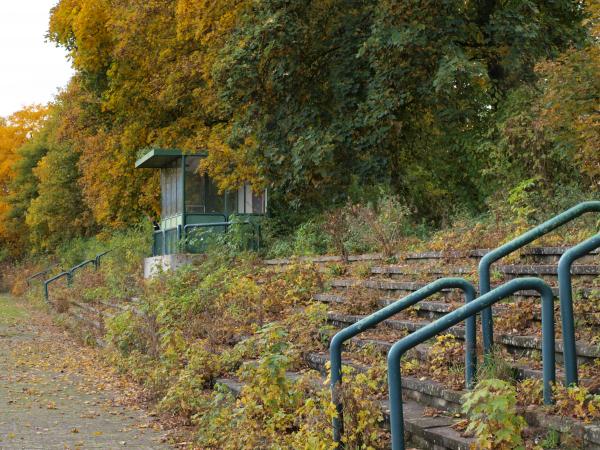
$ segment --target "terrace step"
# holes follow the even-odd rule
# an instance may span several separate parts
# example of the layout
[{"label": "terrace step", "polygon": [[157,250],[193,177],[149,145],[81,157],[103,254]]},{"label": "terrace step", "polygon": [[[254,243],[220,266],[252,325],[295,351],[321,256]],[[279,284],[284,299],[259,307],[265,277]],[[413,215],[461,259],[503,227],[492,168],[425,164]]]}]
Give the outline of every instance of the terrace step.
[{"label": "terrace step", "polygon": [[[474,439],[465,437],[451,427],[459,421],[461,417],[455,417],[451,412],[460,410],[461,398],[465,391],[461,391],[446,389],[439,383],[408,376],[404,376],[403,381],[403,411],[408,443],[421,449],[442,450],[469,450],[474,443]],[[600,426],[595,423],[589,424],[567,417],[561,417],[545,413],[541,408],[529,409],[521,411],[525,416],[529,425],[541,429],[540,436],[544,435],[550,428],[569,433],[583,440],[586,449],[594,449],[600,447]],[[239,396],[243,388],[244,384],[238,380],[227,378],[220,378],[215,381],[229,389],[235,396]],[[382,426],[389,431],[389,400],[384,400],[380,402],[384,419]],[[437,409],[438,417],[432,417],[430,412],[427,408],[432,406]],[[294,373],[288,373],[288,377],[293,377]],[[296,373],[295,378],[300,375]]]},{"label": "terrace step", "polygon": [[[428,320],[435,320],[463,305],[465,302],[456,301],[444,302],[423,300],[404,312],[412,311],[416,313],[416,317]],[[324,293],[314,295],[312,300],[334,306],[337,305],[352,305],[351,301],[345,295],[329,294]],[[506,303],[499,303],[492,306],[494,317],[500,316],[504,312],[511,312]],[[376,300],[376,304],[381,308],[391,305],[400,299],[395,298],[383,297]],[[541,311],[534,309],[530,322],[535,325],[541,323]],[[555,306],[557,312],[559,309],[558,302]],[[378,308],[373,308],[373,313]]]},{"label": "terrace step", "polygon": [[[532,350],[541,350],[541,337],[537,336],[519,335],[513,335],[496,333],[494,338],[496,343],[501,344],[511,350],[517,351]],[[402,330],[413,332],[430,323],[429,321],[399,320],[393,319],[389,319],[381,323],[383,326],[391,329]],[[339,328],[343,328],[357,322],[367,316],[359,315],[352,315],[328,312],[328,321]],[[584,359],[591,359],[600,358],[600,348],[596,345],[592,345],[578,340],[576,343],[577,357]],[[464,327],[460,326],[455,326],[447,329],[447,334],[451,334],[460,339],[464,339]],[[556,353],[561,357],[563,352],[563,344],[561,339],[556,339]]]},{"label": "terrace step", "polygon": [[[380,275],[401,281],[408,281],[415,278],[453,276],[469,276],[477,274],[477,267],[439,265],[422,267],[404,264],[406,265],[392,265],[376,266],[372,267],[371,272],[374,275]],[[553,281],[556,277],[558,272],[558,266],[555,264],[513,264],[509,265],[502,265],[492,266],[492,273],[498,273],[509,279],[518,276],[534,276],[546,278]],[[592,280],[600,274],[600,265],[590,264],[574,264],[571,269],[571,273],[575,279],[581,279]]]},{"label": "terrace step", "polygon": [[[298,262],[303,263],[323,264],[324,263],[338,263],[343,262],[343,257],[336,255],[322,255],[320,256],[306,256],[295,258],[280,258],[263,260],[263,263],[268,266],[283,266],[293,264]],[[380,261],[384,259],[383,255],[377,253],[371,254],[349,255],[348,260],[350,263],[357,262],[363,262]]]},{"label": "terrace step", "polygon": [[[400,260],[419,262],[427,261],[438,262],[441,260],[471,260],[475,263],[492,249],[474,249],[458,251],[453,250],[439,251],[429,251],[400,253],[394,256]],[[521,258],[525,258],[541,262],[557,262],[561,255],[571,247],[526,247],[521,249],[519,254]],[[320,264],[335,263],[339,263],[343,261],[342,257],[338,255],[318,255],[316,256],[305,256],[297,258],[275,258],[263,260],[263,263],[268,266],[284,266],[298,262]],[[348,259],[350,263],[359,262],[369,262],[382,261],[386,258],[381,254],[377,253],[367,254],[349,255]],[[587,256],[582,258],[581,261],[590,261],[600,254],[600,250],[595,250]]]},{"label": "terrace step", "polygon": [[[427,406],[407,397],[403,402],[404,421],[407,434],[407,441],[413,445],[418,445],[418,448],[430,450],[469,450],[474,441],[474,438],[465,438],[457,431],[450,427],[460,420],[449,416],[427,417]],[[226,387],[237,397],[241,394],[244,384],[236,379],[220,378],[215,381]],[[383,416],[383,428],[389,431],[389,402],[385,400],[380,402]]]},{"label": "terrace step", "polygon": [[405,254],[403,259],[408,260],[436,260],[459,259],[463,259],[470,258],[479,259],[492,249],[473,249],[475,250],[457,251],[450,250],[448,251],[435,251],[413,252]]},{"label": "terrace step", "polygon": [[385,266],[375,266],[371,268],[371,273],[377,275],[442,275],[440,276],[449,275],[464,275],[473,274],[477,272],[476,266],[468,267],[459,267],[431,266],[420,268],[413,265],[387,265]]},{"label": "terrace step", "polygon": [[[492,270],[496,270],[504,274],[515,275],[530,275],[534,276],[551,275],[558,275],[558,265],[554,264],[536,265],[520,265],[514,264],[512,265],[499,265],[492,268]],[[571,275],[600,275],[600,266],[592,264],[574,264],[571,268]]]},{"label": "terrace step", "polygon": [[[468,391],[450,389],[435,381],[404,375],[402,379],[402,386],[405,408],[412,400],[420,405],[452,412],[461,412],[462,396]],[[600,445],[600,423],[592,424],[587,424],[579,420],[548,414],[538,407],[536,410],[530,410],[522,411],[525,415],[530,426],[537,427],[547,430],[552,429],[561,430],[565,432],[573,431],[574,435],[584,440],[588,448],[598,448],[594,446]],[[326,373],[325,365],[328,360],[328,355],[318,354],[309,354],[306,359],[309,366],[325,375]],[[353,366],[359,370],[366,371],[366,367],[344,361],[343,364]],[[541,371],[536,371],[538,375],[534,378],[541,378]],[[557,375],[558,379],[562,378]]]},{"label": "terrace step", "polygon": [[[556,263],[560,258],[570,247],[532,247],[526,248],[521,252],[521,258],[527,260],[532,260],[541,263]],[[581,263],[585,263],[598,261],[598,255],[600,255],[600,249],[596,249],[578,260]]]},{"label": "terrace step", "polygon": [[[403,296],[422,288],[429,284],[425,282],[402,281],[379,279],[369,279],[340,278],[331,280],[329,284],[332,289],[336,290],[354,288],[363,288],[384,291],[388,296],[393,295],[401,298],[398,292],[407,293],[401,296]],[[600,289],[600,288],[574,288],[574,295],[584,298],[588,298]],[[539,291],[534,290],[523,290],[515,293],[513,296],[518,297],[540,297]],[[440,291],[441,294],[458,293],[460,296],[460,291],[453,289],[444,289]],[[559,291],[557,287],[552,287],[553,295],[558,298]]]},{"label": "terrace step", "polygon": [[[524,362],[515,362],[507,361],[512,373],[512,377],[516,380],[533,379],[543,379],[543,370],[529,367]],[[350,341],[351,344],[359,348],[369,347],[373,348],[382,356],[386,356],[393,344],[392,342],[354,337]],[[310,353],[305,356],[306,363],[309,367],[326,375],[326,364],[329,360],[329,355],[324,353]],[[408,352],[407,356],[424,363],[428,360],[428,356],[432,346],[428,344],[420,344]],[[597,379],[581,378],[580,381],[583,386],[590,387],[593,392],[598,392]],[[364,372],[369,368],[362,364],[358,364],[353,361],[344,359],[343,364]],[[565,375],[561,365],[557,363],[556,377],[558,381],[564,380]],[[352,349],[347,349],[345,354],[352,358]],[[459,398],[455,396],[452,399],[443,397],[448,401]],[[433,404],[429,406],[440,407]]]}]

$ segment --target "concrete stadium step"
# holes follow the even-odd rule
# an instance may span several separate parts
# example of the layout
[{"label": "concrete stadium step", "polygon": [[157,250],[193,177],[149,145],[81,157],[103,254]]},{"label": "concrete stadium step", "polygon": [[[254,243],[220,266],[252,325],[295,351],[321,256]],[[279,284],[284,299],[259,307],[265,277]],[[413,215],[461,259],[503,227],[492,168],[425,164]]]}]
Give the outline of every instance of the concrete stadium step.
[{"label": "concrete stadium step", "polygon": [[[469,450],[474,442],[474,438],[466,438],[451,427],[461,419],[453,417],[451,413],[437,417],[432,417],[428,415],[427,405],[408,397],[403,400],[403,408],[407,442],[413,446],[427,450]],[[220,378],[215,381],[226,387],[237,397],[241,394],[244,384],[236,379]],[[386,399],[380,402],[383,419],[382,427],[389,431],[389,403]]]},{"label": "concrete stadium step", "polygon": [[[338,278],[330,281],[329,285],[333,292],[343,292],[347,289],[357,288],[361,288],[382,291],[384,297],[391,298],[401,298],[413,292],[426,286],[430,282],[399,281],[386,279],[368,279]],[[595,288],[589,287],[580,288],[574,287],[574,296],[580,296],[583,298],[588,298],[596,292],[600,290],[600,287]],[[439,292],[446,298],[451,297],[460,299],[461,295],[461,291],[454,289],[445,289]],[[536,290],[523,290],[514,294],[513,297],[539,297],[540,295]],[[559,292],[557,287],[552,287],[553,294],[558,297]],[[496,282],[493,287],[497,286]],[[429,281],[433,281],[438,278]]]},{"label": "concrete stadium step", "polygon": [[[398,260],[417,265],[421,263],[442,263],[456,262],[461,260],[471,264],[477,264],[479,259],[493,249],[474,249],[472,250],[459,250],[429,251],[400,253],[394,256]],[[558,247],[530,246],[522,249],[516,253],[517,257],[528,262],[540,264],[547,264],[556,263],[561,255],[571,247]],[[304,263],[310,263],[323,265],[343,262],[342,257],[338,255],[321,255],[319,256],[305,256],[297,258],[279,258],[267,259],[262,262],[267,266],[280,267],[299,262]],[[381,253],[349,255],[350,264],[359,263],[380,263],[387,260]],[[596,250],[578,260],[579,263],[597,262],[600,251]]]},{"label": "concrete stadium step", "polygon": [[[540,264],[546,264],[557,263],[560,258],[570,247],[526,247],[521,253],[521,259],[539,263]],[[600,249],[596,249],[578,260],[578,263],[585,264],[593,262],[598,262],[598,257],[600,254]]]},{"label": "concrete stadium step", "polygon": [[[394,342],[390,342],[379,339],[375,340],[366,338],[366,339],[354,337],[348,343],[354,347],[345,346],[343,356],[343,364],[351,366],[360,371],[366,371],[368,367],[363,364],[353,362],[356,358],[355,349],[370,348],[378,352],[381,356],[386,357]],[[516,361],[506,361],[510,369],[512,378],[516,380],[533,379],[543,379],[543,372],[541,366],[541,361],[535,361],[526,362],[521,358]],[[326,364],[329,360],[329,354],[321,353],[309,353],[304,357],[309,367],[326,375]],[[426,363],[431,349],[431,344],[420,344],[407,352],[407,357],[414,359],[422,363]],[[583,386],[590,387],[593,392],[598,392],[597,380],[588,378],[581,377],[580,382]],[[557,363],[556,370],[556,377],[559,382],[565,378],[563,367],[560,363]],[[440,407],[441,404],[436,405],[432,404],[430,406]],[[531,368],[536,365],[541,368]],[[443,384],[439,383],[443,388]],[[481,365],[481,358],[479,362]]]},{"label": "concrete stadium step", "polygon": [[[400,313],[398,317],[402,317],[409,314],[418,318],[432,321],[441,318],[441,317],[465,304],[461,299],[445,300],[447,301],[435,301],[423,300],[412,307]],[[334,311],[338,308],[343,309],[352,307],[352,300],[343,295],[335,294],[322,293],[313,296],[312,300],[331,305]],[[514,297],[521,299],[532,299],[534,308],[531,317],[527,322],[532,326],[538,327],[541,326],[541,304],[537,291],[527,292]],[[492,306],[494,317],[507,317],[514,313],[514,308],[510,307],[510,298],[504,302],[498,303]],[[365,313],[374,312],[399,300],[399,298],[382,297],[375,300],[371,311],[361,311]],[[558,302],[554,304],[557,323],[560,319],[560,306]],[[596,327],[599,333],[600,327]]]},{"label": "concrete stadium step", "polygon": [[[323,255],[321,256],[305,256],[294,258],[279,258],[263,260],[263,263],[268,266],[286,266],[292,264],[301,263],[324,264],[343,263],[343,258],[338,255]],[[378,253],[371,254],[349,255],[348,259],[349,263],[362,263],[379,262],[385,259],[383,255]]]},{"label": "concrete stadium step", "polygon": [[[512,335],[499,333],[495,333],[494,340],[496,344],[501,344],[510,352],[524,352],[530,350],[536,350],[541,351],[541,336],[521,335]],[[413,332],[430,323],[429,321],[401,320],[389,319],[380,324],[384,327],[395,330],[404,330],[408,332]],[[576,347],[578,359],[583,362],[600,358],[600,348],[596,345],[592,345],[578,340]],[[364,318],[366,316],[343,314],[330,312],[328,315],[328,321],[333,325],[339,328],[344,328]],[[446,334],[451,334],[457,338],[464,339],[464,326],[455,326],[447,329]],[[556,339],[556,348],[557,360],[562,360],[563,346],[561,339]]]},{"label": "concrete stadium step", "polygon": [[477,267],[459,266],[459,267],[439,265],[422,267],[411,265],[386,265],[384,266],[375,266],[371,268],[371,273],[375,275],[385,275],[391,278],[396,278],[400,276],[421,276],[426,275],[449,276],[461,276],[475,274],[477,273]]},{"label": "concrete stadium step", "polygon": [[[524,276],[535,276],[554,281],[558,274],[558,266],[554,264],[542,265],[518,265],[504,265],[492,266],[492,271],[495,271],[503,275],[508,279]],[[571,273],[574,280],[576,279],[590,281],[600,281],[598,277],[600,274],[600,265],[588,264],[576,264],[571,267]]]},{"label": "concrete stadium step", "polygon": [[[411,308],[416,314],[417,317],[429,320],[435,320],[465,304],[459,301],[448,302],[432,301],[425,300],[420,302]],[[332,305],[346,305],[352,302],[342,295],[330,294],[318,294],[313,296],[313,300]],[[395,303],[399,299],[382,297],[376,300],[378,307],[382,308]],[[493,309],[495,316],[501,312],[508,309],[501,304],[493,305]],[[532,320],[536,321],[540,321],[540,315],[535,313]],[[375,312],[377,308],[372,311]]]},{"label": "concrete stadium step", "polygon": [[[436,266],[418,267],[407,265],[386,265],[384,266],[376,266],[371,269],[372,275],[381,275],[395,280],[404,281],[411,281],[416,278],[419,279],[435,277],[454,276],[468,277],[477,275],[477,269],[475,266],[471,267],[459,266],[457,267],[440,265]],[[557,265],[549,264],[544,265],[534,264],[529,265],[521,264],[514,264],[510,265],[496,265],[492,266],[492,273],[501,275],[506,279],[523,276],[535,276],[544,278],[550,281],[556,281],[558,271]],[[574,279],[579,279],[592,281],[600,275],[600,265],[590,264],[576,264],[572,266],[571,273]]]}]

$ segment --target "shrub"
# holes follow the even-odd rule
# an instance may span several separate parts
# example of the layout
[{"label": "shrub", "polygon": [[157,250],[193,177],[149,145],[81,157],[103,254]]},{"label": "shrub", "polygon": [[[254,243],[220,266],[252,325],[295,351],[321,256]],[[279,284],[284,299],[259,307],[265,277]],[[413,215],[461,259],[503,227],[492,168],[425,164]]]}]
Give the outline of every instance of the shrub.
[{"label": "shrub", "polygon": [[587,388],[580,386],[572,386],[566,387],[556,383],[553,390],[555,405],[554,409],[556,413],[561,415],[575,418],[587,421],[596,420],[600,418],[600,395],[595,395],[590,393]]},{"label": "shrub", "polygon": [[517,413],[516,405],[517,401],[517,395],[514,387],[505,381],[494,379],[488,379],[478,383],[475,389],[464,396],[463,411],[468,417],[469,422],[467,432],[475,434],[479,446],[484,449],[507,450],[524,449],[522,434],[526,425],[525,419]]}]

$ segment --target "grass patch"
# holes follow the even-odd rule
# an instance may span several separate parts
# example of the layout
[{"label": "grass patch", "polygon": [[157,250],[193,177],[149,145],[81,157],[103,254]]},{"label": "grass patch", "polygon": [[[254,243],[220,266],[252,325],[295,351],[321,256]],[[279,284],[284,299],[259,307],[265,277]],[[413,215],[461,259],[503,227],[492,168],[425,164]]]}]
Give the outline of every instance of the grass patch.
[{"label": "grass patch", "polygon": [[0,295],[0,324],[8,325],[13,324],[27,317],[28,317],[28,313],[17,303],[14,298],[7,295]]}]

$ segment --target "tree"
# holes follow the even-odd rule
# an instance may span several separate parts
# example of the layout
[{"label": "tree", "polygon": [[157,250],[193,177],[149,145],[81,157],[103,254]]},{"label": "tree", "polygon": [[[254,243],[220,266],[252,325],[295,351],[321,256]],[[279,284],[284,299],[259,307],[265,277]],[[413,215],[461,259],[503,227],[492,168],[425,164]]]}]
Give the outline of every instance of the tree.
[{"label": "tree", "polygon": [[0,199],[0,239],[11,244],[6,248],[12,248],[14,252],[18,251],[17,247],[18,235],[23,231],[10,227],[9,216],[10,206],[7,200],[14,191],[12,183],[15,176],[15,166],[20,160],[19,148],[27,142],[44,124],[48,115],[48,109],[40,105],[32,105],[14,113],[6,119],[0,117],[0,191],[2,195]]}]

